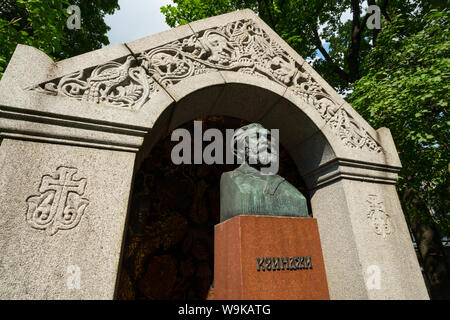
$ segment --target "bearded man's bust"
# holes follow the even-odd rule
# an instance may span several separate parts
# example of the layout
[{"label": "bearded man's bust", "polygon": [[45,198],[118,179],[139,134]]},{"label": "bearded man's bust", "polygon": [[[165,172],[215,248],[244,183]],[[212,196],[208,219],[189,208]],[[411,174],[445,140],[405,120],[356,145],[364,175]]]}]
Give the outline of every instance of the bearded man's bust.
[{"label": "bearded man's bust", "polygon": [[[258,215],[279,216],[308,217],[307,201],[301,192],[280,176],[275,174],[263,174],[244,161],[241,166],[233,171],[222,174],[220,184],[220,220],[224,221],[238,215]],[[258,124],[250,124],[239,129],[233,136],[233,146],[235,141],[240,142],[244,149],[245,159],[251,159],[258,156],[258,152],[264,149],[263,152],[267,152],[267,140],[258,138],[254,133],[264,133],[267,138],[268,131]],[[278,161],[278,155],[272,149],[270,154],[264,154],[263,157],[272,157],[271,161]],[[252,146],[252,139],[255,139]]]}]

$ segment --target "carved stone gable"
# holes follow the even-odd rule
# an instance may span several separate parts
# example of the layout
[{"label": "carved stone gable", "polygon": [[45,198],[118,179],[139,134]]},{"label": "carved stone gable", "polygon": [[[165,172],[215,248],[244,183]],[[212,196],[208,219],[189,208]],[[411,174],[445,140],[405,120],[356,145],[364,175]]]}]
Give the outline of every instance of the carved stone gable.
[{"label": "carved stone gable", "polygon": [[383,151],[380,144],[360,125],[343,106],[337,103],[315,79],[260,27],[251,18],[228,23],[222,26],[205,30],[197,34],[140,53],[137,58],[137,63],[131,55],[123,62],[110,62],[90,70],[81,70],[58,79],[34,86],[27,89],[47,94],[65,96],[84,101],[123,107],[136,111],[158,91],[157,83],[165,89],[193,76],[209,72],[230,71],[247,74],[272,80],[298,95],[307,103],[313,106],[323,119],[347,147],[378,153]]}]

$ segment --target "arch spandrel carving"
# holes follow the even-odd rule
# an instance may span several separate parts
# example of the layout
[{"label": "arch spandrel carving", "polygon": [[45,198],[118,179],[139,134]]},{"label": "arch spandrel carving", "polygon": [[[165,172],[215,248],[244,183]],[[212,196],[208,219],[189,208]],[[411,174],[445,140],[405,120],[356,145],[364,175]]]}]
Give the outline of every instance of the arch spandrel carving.
[{"label": "arch spandrel carving", "polygon": [[[129,43],[129,55],[124,55],[123,49],[118,57],[108,62],[93,66],[91,61],[88,67],[22,88],[28,94],[41,95],[49,97],[56,97],[79,102],[94,106],[120,109],[135,113],[131,118],[138,118],[142,109],[153,117],[149,127],[157,120],[158,112],[148,112],[149,109],[163,110],[178,99],[171,93],[172,88],[194,82],[209,74],[220,74],[219,78],[224,78],[221,74],[225,72],[254,77],[268,83],[273,83],[285,89],[285,97],[291,96],[295,99],[289,99],[301,109],[305,105],[311,106],[316,114],[326,125],[325,135],[331,135],[329,143],[337,142],[336,147],[344,152],[337,152],[338,156],[352,153],[365,154],[376,162],[384,162],[384,149],[379,140],[376,131],[367,124],[317,73],[250,10],[245,10],[203,20],[165,32],[163,37],[159,34]],[[154,103],[151,99],[162,95],[167,95],[166,106],[161,106],[159,97]],[[167,43],[162,42],[164,38],[170,39]],[[86,54],[80,60],[86,62]],[[77,56],[71,59],[76,64]],[[321,122],[315,125],[322,128]]]}]

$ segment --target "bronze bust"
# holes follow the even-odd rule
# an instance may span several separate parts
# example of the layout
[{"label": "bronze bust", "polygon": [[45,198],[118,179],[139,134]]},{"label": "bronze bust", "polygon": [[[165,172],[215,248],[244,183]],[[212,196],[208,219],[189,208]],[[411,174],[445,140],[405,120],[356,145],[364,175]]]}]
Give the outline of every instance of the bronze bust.
[{"label": "bronze bust", "polygon": [[305,197],[292,185],[279,175],[273,174],[264,174],[252,167],[247,162],[247,158],[249,163],[256,163],[258,158],[273,161],[278,161],[278,156],[273,148],[269,154],[267,147],[267,140],[259,138],[250,132],[264,133],[266,138],[268,131],[259,124],[254,123],[241,128],[233,135],[232,146],[237,142],[241,142],[243,147],[243,152],[236,154],[243,162],[240,167],[230,172],[226,172],[222,174],[220,184],[220,220],[224,221],[238,215],[258,215],[279,216],[308,217],[307,201]]}]

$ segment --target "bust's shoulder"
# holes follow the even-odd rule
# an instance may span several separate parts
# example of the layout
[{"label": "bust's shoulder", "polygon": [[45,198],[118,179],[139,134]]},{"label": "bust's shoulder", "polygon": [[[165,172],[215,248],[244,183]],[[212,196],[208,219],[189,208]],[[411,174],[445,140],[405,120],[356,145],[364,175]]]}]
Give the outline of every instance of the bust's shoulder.
[{"label": "bust's shoulder", "polygon": [[267,185],[267,181],[265,177],[256,173],[243,172],[239,170],[233,170],[235,171],[226,172],[222,174],[220,182],[220,186],[224,190],[236,192],[244,194],[252,194],[256,193],[258,194],[263,193]]},{"label": "bust's shoulder", "polygon": [[286,197],[299,200],[299,201],[303,201],[306,200],[305,196],[296,188],[290,183],[286,180],[283,179],[283,180],[279,185],[277,189],[277,193],[280,195],[286,196]]},{"label": "bust's shoulder", "polygon": [[230,185],[234,184],[234,178],[233,171],[228,171],[230,172],[226,172],[222,173],[220,180],[220,184],[222,188],[224,186],[226,185]]},{"label": "bust's shoulder", "polygon": [[221,177],[221,181],[224,180],[228,180],[232,179],[233,174],[231,173],[234,171],[228,171],[230,172],[226,172],[222,173]]}]

